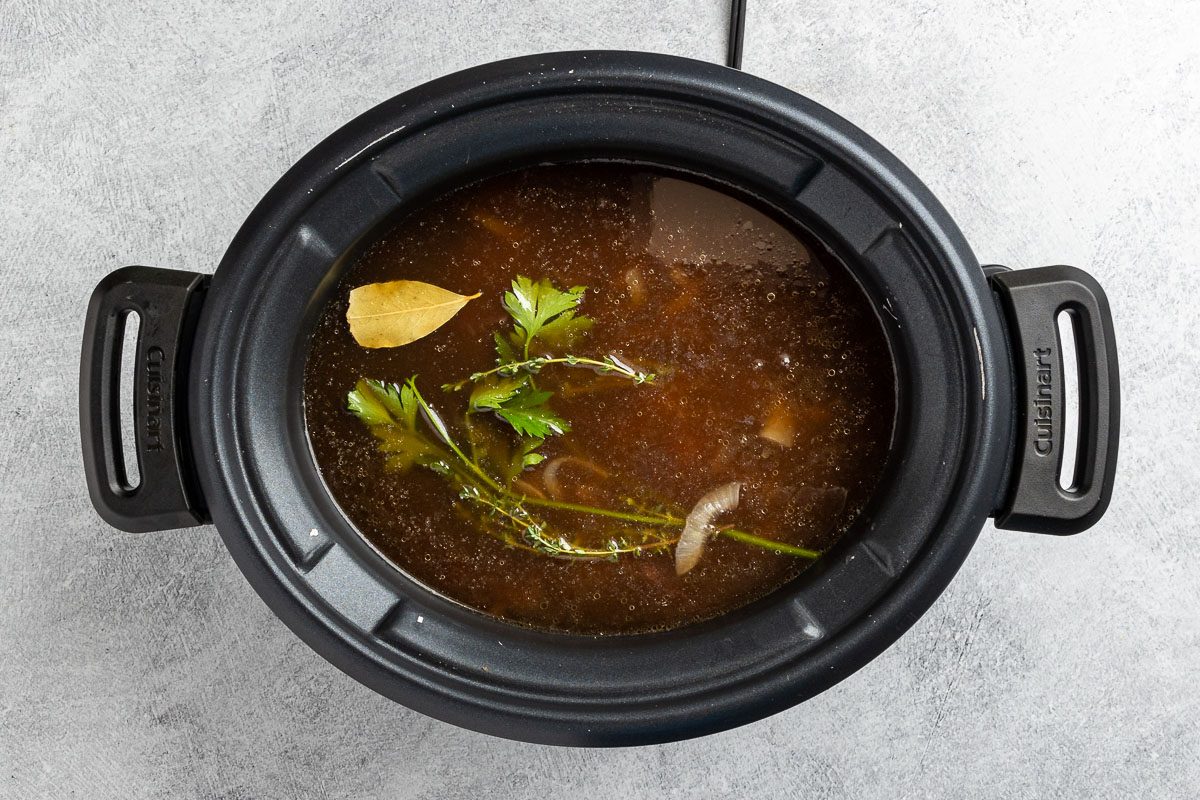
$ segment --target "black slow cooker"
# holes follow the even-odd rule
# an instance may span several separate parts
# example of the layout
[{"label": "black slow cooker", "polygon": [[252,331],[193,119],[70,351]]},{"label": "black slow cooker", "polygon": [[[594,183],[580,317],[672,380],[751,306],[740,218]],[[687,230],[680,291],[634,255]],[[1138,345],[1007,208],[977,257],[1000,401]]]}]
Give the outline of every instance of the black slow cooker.
[{"label": "black slow cooker", "polygon": [[[88,310],[81,369],[81,425],[88,486],[100,516],[123,531],[146,531],[214,523],[244,575],[277,615],[316,651],[365,685],[415,710],[479,731],[528,741],[573,745],[628,745],[678,740],[740,725],[799,703],[845,678],[888,647],[925,612],[957,571],[989,516],[1002,528],[1060,534],[1079,532],[1100,519],[1111,495],[1118,441],[1118,375],[1112,321],[1103,291],[1085,272],[1062,266],[1016,271],[980,266],[949,215],[914,175],[867,135],[811,100],[734,70],[681,58],[630,52],[571,52],[514,59],[464,71],[411,90],[361,115],[321,143],[284,175],[248,218],[213,276],[139,267],[118,270],[99,283]],[[796,581],[749,607],[671,632],[595,638],[528,629],[485,616],[439,596],[381,559],[341,513],[320,478],[306,437],[301,386],[309,334],[338,277],[383,225],[442,192],[491,175],[541,163],[583,160],[635,162],[702,177],[772,207],[814,233],[846,262],[879,313],[895,360],[898,417],[885,476],[868,510],[838,545]],[[121,448],[118,385],[124,324],[131,313],[140,316],[133,395],[140,484],[131,488]],[[1079,431],[1076,463],[1063,465],[1064,368],[1056,320],[1069,313],[1078,354]]]}]

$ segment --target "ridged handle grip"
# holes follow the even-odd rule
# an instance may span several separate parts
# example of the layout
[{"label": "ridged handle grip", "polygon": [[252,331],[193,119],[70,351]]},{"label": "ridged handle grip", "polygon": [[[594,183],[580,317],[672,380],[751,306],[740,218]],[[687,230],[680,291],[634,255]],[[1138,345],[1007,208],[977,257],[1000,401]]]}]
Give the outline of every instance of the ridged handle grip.
[{"label": "ridged handle grip", "polygon": [[[116,270],[101,281],[92,294],[85,323],[80,373],[80,421],[85,472],[93,505],[104,520],[123,531],[140,532],[194,526],[208,521],[205,505],[195,481],[187,435],[186,372],[196,321],[209,278],[201,274],[136,266]],[[133,415],[139,483],[132,487],[124,463],[119,412],[122,345],[128,315],[136,314],[140,320],[134,363]]]}]

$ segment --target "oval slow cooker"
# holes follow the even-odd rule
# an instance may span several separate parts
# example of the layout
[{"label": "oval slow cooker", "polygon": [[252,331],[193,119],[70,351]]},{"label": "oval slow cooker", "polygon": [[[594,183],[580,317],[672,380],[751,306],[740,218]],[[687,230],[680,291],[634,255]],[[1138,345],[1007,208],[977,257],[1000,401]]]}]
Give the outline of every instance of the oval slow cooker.
[{"label": "oval slow cooker", "polygon": [[[279,617],[322,656],[375,691],[425,714],[493,735],[563,745],[631,745],[683,739],[746,723],[802,702],[854,672],[890,645],[923,614],[959,569],[988,516],[1001,528],[1063,534],[1081,531],[1104,514],[1113,484],[1118,434],[1118,374],[1111,317],[1103,291],[1087,274],[1066,266],[1015,271],[980,266],[949,215],[915,176],[869,136],[811,100],[735,70],[677,57],[625,52],[571,52],[514,59],[475,68],[420,86],[372,109],[327,138],[284,175],[248,217],[213,276],[141,267],[118,269],[98,285],[88,310],[81,369],[81,425],[88,486],[100,516],[120,530],[145,531],[214,523],[246,578]],[[309,334],[338,277],[382,226],[440,193],[495,174],[539,163],[615,159],[698,176],[773,208],[815,234],[846,263],[874,305],[887,333],[897,374],[897,418],[885,475],[870,506],[840,543],[794,582],[746,608],[667,633],[595,637],[530,630],[486,616],[436,595],[385,561],[355,531],[321,480],[306,438],[301,386]],[[1056,319],[1069,313],[1078,351],[1079,435],[1073,482],[1062,488],[1064,368]],[[140,483],[131,488],[121,449],[118,387],[124,324],[130,313],[140,316],[134,378],[134,423]]]}]

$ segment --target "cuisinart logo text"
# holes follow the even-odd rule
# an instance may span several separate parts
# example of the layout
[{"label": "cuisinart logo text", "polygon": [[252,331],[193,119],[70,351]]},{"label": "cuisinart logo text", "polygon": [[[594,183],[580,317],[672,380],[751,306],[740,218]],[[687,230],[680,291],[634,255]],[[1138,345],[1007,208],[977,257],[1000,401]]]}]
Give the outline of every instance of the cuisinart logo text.
[{"label": "cuisinart logo text", "polygon": [[1034,348],[1036,360],[1036,391],[1033,401],[1033,419],[1035,432],[1034,445],[1035,452],[1041,456],[1049,455],[1053,449],[1053,419],[1052,348]]},{"label": "cuisinart logo text", "polygon": [[150,451],[158,451],[162,449],[161,434],[162,394],[162,365],[166,355],[160,347],[152,346],[146,353],[145,371],[146,383],[146,431],[145,450]]}]

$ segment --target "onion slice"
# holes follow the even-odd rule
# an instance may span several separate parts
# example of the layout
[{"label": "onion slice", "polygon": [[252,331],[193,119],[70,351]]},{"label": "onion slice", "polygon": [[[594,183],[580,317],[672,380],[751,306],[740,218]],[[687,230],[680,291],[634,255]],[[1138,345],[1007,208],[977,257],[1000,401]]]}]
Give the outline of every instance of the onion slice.
[{"label": "onion slice", "polygon": [[610,473],[589,459],[571,455],[554,458],[546,464],[542,474],[542,481],[548,493],[555,499],[561,499],[563,493],[558,478],[558,472],[565,464],[574,464],[591,472],[603,480],[611,477]]},{"label": "onion slice", "polygon": [[734,481],[716,488],[701,497],[686,517],[684,528],[675,550],[675,560],[676,574],[682,576],[695,567],[703,554],[706,543],[716,530],[713,521],[719,514],[735,510],[739,506],[741,483]]},{"label": "onion slice", "polygon": [[759,433],[760,437],[786,448],[792,446],[795,440],[797,429],[796,421],[785,402],[781,401],[773,407]]},{"label": "onion slice", "polygon": [[547,499],[546,493],[524,480],[520,479],[513,479],[511,485],[520,490],[527,495],[542,500]]},{"label": "onion slice", "polygon": [[624,272],[624,278],[631,304],[635,308],[642,306],[646,298],[646,287],[640,271],[636,266]]}]

